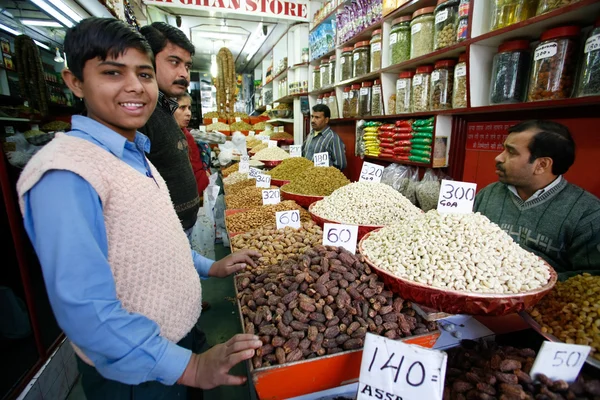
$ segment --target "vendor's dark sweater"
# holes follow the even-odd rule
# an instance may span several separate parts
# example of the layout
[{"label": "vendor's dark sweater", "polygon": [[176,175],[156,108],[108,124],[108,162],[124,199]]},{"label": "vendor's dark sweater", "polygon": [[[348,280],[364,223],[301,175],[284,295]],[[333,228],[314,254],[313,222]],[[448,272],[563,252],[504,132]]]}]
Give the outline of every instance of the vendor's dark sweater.
[{"label": "vendor's dark sweater", "polygon": [[150,138],[151,144],[150,153],[147,154],[148,158],[157,169],[162,177],[166,182],[176,212],[184,229],[189,229],[195,224],[200,203],[196,181],[189,158],[187,141],[172,114],[177,109],[177,102],[168,99],[163,93],[159,92],[158,105],[147,123],[140,131]]},{"label": "vendor's dark sweater", "polygon": [[553,266],[558,273],[573,271],[591,271],[600,269],[600,199],[563,179],[560,183],[533,200],[525,202],[508,189],[506,185],[500,182],[492,184],[481,190],[475,200],[474,211],[482,213],[508,233],[518,243],[524,248],[534,252],[542,257]]}]

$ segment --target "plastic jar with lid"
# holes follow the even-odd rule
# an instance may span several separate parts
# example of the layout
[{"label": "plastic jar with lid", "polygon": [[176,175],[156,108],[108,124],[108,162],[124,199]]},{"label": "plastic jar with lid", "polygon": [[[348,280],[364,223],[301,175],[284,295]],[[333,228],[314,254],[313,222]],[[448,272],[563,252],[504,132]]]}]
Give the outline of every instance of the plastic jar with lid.
[{"label": "plastic jar with lid", "polygon": [[312,90],[319,90],[321,87],[321,83],[320,66],[315,66],[313,70],[313,85]]},{"label": "plastic jar with lid", "polygon": [[578,97],[597,95],[600,95],[600,18],[598,18],[595,23],[595,27],[590,34],[585,44],[582,64],[577,94]]},{"label": "plastic jar with lid", "polygon": [[459,0],[438,0],[435,10],[434,41],[434,50],[441,49],[452,45],[456,43],[456,32],[458,20],[458,16]]},{"label": "plastic jar with lid", "polygon": [[458,14],[459,20],[458,18],[458,23],[456,33],[456,41],[459,42],[466,40],[469,36],[468,21],[470,10],[470,0],[461,0],[459,5]]},{"label": "plastic jar with lid", "polygon": [[435,19],[434,14],[435,7],[427,7],[415,11],[412,16],[412,20],[410,24],[411,28],[411,42],[410,59],[415,58],[433,52],[433,46],[434,24]]},{"label": "plastic jar with lid", "polygon": [[462,53],[459,57],[458,63],[456,65],[454,69],[454,79],[452,99],[452,108],[467,108],[467,76],[466,53]]},{"label": "plastic jar with lid", "polygon": [[515,40],[508,41],[499,46],[498,53],[494,56],[493,61],[490,89],[490,104],[502,104],[523,102],[527,91],[530,63],[530,44],[528,40]]},{"label": "plastic jar with lid", "polygon": [[353,55],[353,78],[355,78],[369,73],[370,63],[370,52],[369,48],[370,46],[369,41],[363,41],[358,43],[354,46]]},{"label": "plastic jar with lid", "polygon": [[528,101],[551,100],[569,98],[573,91],[577,65],[578,38],[580,34],[580,28],[576,26],[564,26],[545,31],[540,38],[540,42],[534,52],[532,69],[529,86]]},{"label": "plastic jar with lid", "polygon": [[329,59],[325,59],[321,61],[320,67],[320,71],[321,87],[324,88],[330,85],[329,78],[330,78],[329,73]]},{"label": "plastic jar with lid", "polygon": [[349,93],[349,117],[357,117],[359,114],[359,98],[361,86],[360,84],[353,84]]},{"label": "plastic jar with lid", "polygon": [[335,80],[336,62],[336,57],[337,56],[333,55],[329,58],[329,84],[331,85],[335,84]]},{"label": "plastic jar with lid", "polygon": [[411,16],[403,16],[393,20],[389,39],[390,43],[390,65],[401,63],[410,59],[410,46],[411,30],[410,26]]},{"label": "plastic jar with lid", "polygon": [[538,15],[552,11],[561,7],[563,7],[575,2],[579,0],[540,0],[537,6],[536,15]]},{"label": "plastic jar with lid", "polygon": [[381,29],[378,29],[373,32],[372,37],[370,43],[370,72],[378,71],[381,67],[381,58],[382,42]]},{"label": "plastic jar with lid", "polygon": [[431,74],[435,68],[431,65],[425,65],[417,68],[415,74],[412,79],[412,92],[411,96],[412,100],[412,112],[424,112],[430,110],[430,82]]},{"label": "plastic jar with lid", "polygon": [[450,59],[440,60],[435,63],[434,70],[431,75],[430,102],[430,110],[443,110],[452,108],[452,104],[454,76],[454,69],[456,64],[456,60]]},{"label": "plastic jar with lid", "polygon": [[349,96],[351,89],[351,87],[347,87],[343,89],[343,94],[342,98],[343,102],[342,115],[343,118],[349,118],[351,117],[350,108],[350,100]]},{"label": "plastic jar with lid", "polygon": [[373,82],[363,82],[360,89],[359,96],[359,116],[363,117],[366,116],[371,116],[371,99]]},{"label": "plastic jar with lid", "polygon": [[534,16],[538,0],[490,0],[491,5],[490,9],[491,13],[491,23],[490,30],[496,30],[525,20]]},{"label": "plastic jar with lid", "polygon": [[381,84],[381,80],[377,79],[374,82],[372,89],[371,114],[373,116],[379,116],[383,115],[383,100]]},{"label": "plastic jar with lid", "polygon": [[330,109],[331,118],[339,118],[339,112],[336,94],[335,95],[335,91],[334,91],[329,94],[329,101],[328,105]]},{"label": "plastic jar with lid", "polygon": [[340,81],[344,81],[352,78],[353,70],[353,47],[345,47],[342,51],[340,62]]},{"label": "plastic jar with lid", "polygon": [[396,107],[395,112],[396,114],[409,113],[412,111],[411,97],[412,91],[412,79],[415,74],[415,71],[404,71],[400,73],[398,78],[396,82]]}]

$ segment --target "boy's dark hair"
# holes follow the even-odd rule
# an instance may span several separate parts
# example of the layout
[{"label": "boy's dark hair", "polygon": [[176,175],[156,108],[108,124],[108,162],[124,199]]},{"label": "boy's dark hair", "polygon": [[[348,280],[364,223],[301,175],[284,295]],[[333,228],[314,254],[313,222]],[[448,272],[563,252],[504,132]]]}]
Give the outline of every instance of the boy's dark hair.
[{"label": "boy's dark hair", "polygon": [[68,67],[79,80],[83,82],[83,69],[87,61],[98,57],[103,61],[110,57],[116,58],[120,56],[127,50],[132,48],[147,54],[154,66],[154,56],[148,43],[138,31],[124,22],[113,18],[104,18],[92,17],[83,20],[67,31],[64,42],[64,50],[66,54]]},{"label": "boy's dark hair", "polygon": [[180,29],[169,25],[163,22],[156,22],[150,25],[143,26],[140,31],[146,39],[155,55],[161,52],[166,46],[168,41],[180,47],[189,52],[193,56],[195,52],[195,47]]},{"label": "boy's dark hair", "polygon": [[533,129],[538,131],[529,143],[528,148],[530,152],[530,163],[541,157],[548,157],[553,160],[552,171],[553,175],[561,175],[567,172],[575,160],[575,144],[567,127],[561,124],[552,121],[544,120],[527,120],[512,127],[507,131],[510,133],[518,133]]},{"label": "boy's dark hair", "polygon": [[323,112],[325,118],[330,118],[331,112],[330,113],[330,108],[326,105],[322,104],[318,104],[314,106],[313,105],[312,111],[315,112]]}]

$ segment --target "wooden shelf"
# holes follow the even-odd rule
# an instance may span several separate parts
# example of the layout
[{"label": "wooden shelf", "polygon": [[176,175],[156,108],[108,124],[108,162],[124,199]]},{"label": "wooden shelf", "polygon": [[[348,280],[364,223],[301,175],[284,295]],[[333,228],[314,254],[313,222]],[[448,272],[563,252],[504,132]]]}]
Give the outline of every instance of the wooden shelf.
[{"label": "wooden shelf", "polygon": [[[432,163],[422,163],[406,161],[401,161],[390,158],[381,157],[369,156],[365,155],[364,158],[366,159],[375,160],[393,163],[404,165],[415,166],[430,168],[432,168]],[[438,167],[441,168],[446,168],[444,167]]]},{"label": "wooden shelf", "polygon": [[277,119],[272,119],[265,122],[269,123],[294,123],[294,119],[292,118],[275,118]]},{"label": "wooden shelf", "polygon": [[329,92],[335,91],[335,86],[331,85],[330,86],[309,92],[308,91],[308,95],[318,95],[326,93],[331,93]]},{"label": "wooden shelf", "polygon": [[289,66],[289,70],[293,70],[298,68],[307,67],[310,65],[310,62],[306,62],[302,63],[296,64],[290,67]]},{"label": "wooden shelf", "polygon": [[343,87],[356,83],[360,83],[360,82],[372,80],[376,78],[380,77],[381,71],[382,70],[378,70],[358,77],[339,82],[339,83],[335,84],[335,87]]},{"label": "wooden shelf", "polygon": [[329,13],[318,23],[312,28],[309,30],[309,34],[311,33],[324,22],[326,21],[336,14],[337,11],[345,6],[346,1],[340,1],[342,2]]},{"label": "wooden shelf", "polygon": [[294,99],[300,97],[309,95],[308,94],[308,92],[303,92],[305,93],[301,93],[285,96],[279,99],[274,101],[273,103],[292,103]]},{"label": "wooden shelf", "polygon": [[412,59],[406,61],[398,64],[392,65],[382,69],[381,72],[399,73],[404,70],[413,69],[421,65],[432,64],[439,60],[443,59],[452,58],[457,59],[460,54],[465,52],[470,41],[463,41],[463,42],[444,48],[422,56]]},{"label": "wooden shelf", "polygon": [[8,122],[37,122],[26,118],[8,117],[0,117],[0,123],[1,121]]},{"label": "wooden shelf", "polygon": [[324,58],[328,58],[336,53],[336,49],[334,48],[323,55],[311,60],[309,64],[314,66],[316,65],[320,65],[320,63]]},{"label": "wooden shelf", "polygon": [[381,20],[365,28],[361,31],[349,39],[342,43],[337,46],[339,48],[348,47],[358,42],[366,40],[370,40],[372,36],[372,32],[382,27],[382,20]]}]

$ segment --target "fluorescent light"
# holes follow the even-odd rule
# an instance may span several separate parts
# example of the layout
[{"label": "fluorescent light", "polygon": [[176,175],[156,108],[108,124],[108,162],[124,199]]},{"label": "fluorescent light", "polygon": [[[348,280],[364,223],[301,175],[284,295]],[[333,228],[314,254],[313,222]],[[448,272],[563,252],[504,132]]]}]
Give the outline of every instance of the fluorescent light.
[{"label": "fluorescent light", "polygon": [[83,18],[78,14],[70,8],[70,7],[60,0],[50,0],[51,3],[74,21],[76,22],[80,22]]},{"label": "fluorescent light", "polygon": [[34,43],[40,47],[45,49],[49,51],[51,51],[50,47],[49,47],[46,45],[36,40],[34,40]]},{"label": "fluorescent light", "polygon": [[250,44],[247,49],[248,53],[246,61],[250,61],[262,45],[265,38],[266,37],[263,32],[263,24],[261,21],[257,27],[257,28],[252,34],[248,40]]},{"label": "fluorescent light", "polygon": [[17,36],[21,34],[22,33],[11,28],[6,26],[7,25],[0,24],[0,29],[1,29],[16,36]]},{"label": "fluorescent light", "polygon": [[70,28],[71,27],[73,26],[73,23],[50,5],[43,0],[32,0],[33,2],[34,3],[59,21],[64,25]]},{"label": "fluorescent light", "polygon": [[54,21],[44,20],[40,20],[22,19],[21,22],[25,25],[39,26],[52,27],[56,27],[60,28],[64,26],[59,23]]}]

